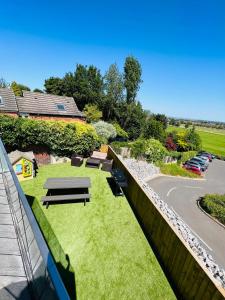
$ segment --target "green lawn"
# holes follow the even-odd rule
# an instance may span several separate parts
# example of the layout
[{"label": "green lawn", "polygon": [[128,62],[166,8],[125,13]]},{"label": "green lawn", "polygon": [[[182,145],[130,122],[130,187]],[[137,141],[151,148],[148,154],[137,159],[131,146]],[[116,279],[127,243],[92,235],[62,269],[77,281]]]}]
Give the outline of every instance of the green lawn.
[{"label": "green lawn", "polygon": [[[204,150],[211,152],[214,154],[225,156],[225,135],[223,134],[219,134],[215,132],[207,132],[199,129],[197,129],[197,131],[199,134],[201,138],[202,142],[202,146]],[[179,127],[169,126],[167,129],[168,132],[170,132],[174,130],[184,130],[184,128]],[[208,128],[208,131],[210,131],[210,128]]]},{"label": "green lawn", "polygon": [[22,183],[25,194],[36,197],[40,202],[40,198],[47,192],[42,189],[43,184],[48,177],[81,176],[86,176],[90,177],[92,186],[90,192],[92,196],[91,201],[84,206],[83,203],[77,203],[50,205],[48,210],[40,204],[42,209],[53,229],[65,253],[69,255],[70,262],[75,272],[75,280],[77,299],[82,300],[95,299],[120,300],[135,299],[133,300],[162,299],[176,299],[172,290],[129,205],[125,197],[114,197],[108,184],[106,179],[110,174],[97,169],[91,169],[83,167],[78,168],[72,167],[68,164],[58,164],[45,166],[40,168],[37,178]]}]

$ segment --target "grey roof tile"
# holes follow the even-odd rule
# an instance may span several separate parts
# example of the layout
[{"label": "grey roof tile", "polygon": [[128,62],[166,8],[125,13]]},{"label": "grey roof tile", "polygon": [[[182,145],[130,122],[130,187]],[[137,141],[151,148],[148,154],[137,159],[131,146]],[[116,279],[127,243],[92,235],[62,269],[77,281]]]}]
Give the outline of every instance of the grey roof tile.
[{"label": "grey roof tile", "polygon": [[[16,97],[18,107],[20,113],[36,114],[45,115],[73,116],[84,117],[83,113],[78,109],[76,103],[72,97],[60,96],[42,93],[26,91],[23,91],[23,97]],[[65,110],[59,110],[57,107],[58,103],[64,105]]]},{"label": "grey roof tile", "polygon": [[12,90],[8,88],[0,88],[0,94],[1,98],[3,101],[3,103],[0,103],[0,112],[18,112],[18,109],[16,99],[14,94]]}]

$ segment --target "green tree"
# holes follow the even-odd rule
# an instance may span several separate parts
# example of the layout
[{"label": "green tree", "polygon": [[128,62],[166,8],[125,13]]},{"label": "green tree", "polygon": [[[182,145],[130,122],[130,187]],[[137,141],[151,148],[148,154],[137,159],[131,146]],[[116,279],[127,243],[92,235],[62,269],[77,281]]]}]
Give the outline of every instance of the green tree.
[{"label": "green tree", "polygon": [[78,107],[78,108],[82,110],[85,106],[85,105],[89,103],[89,99],[88,92],[89,87],[88,84],[87,71],[86,67],[80,64],[79,63],[76,67],[75,74],[74,72],[75,86],[75,91],[73,94],[73,96]]},{"label": "green tree", "polygon": [[200,137],[198,133],[196,132],[194,126],[193,128],[187,131],[186,137],[186,141],[188,144],[188,145],[189,150],[194,150],[198,151],[201,150],[202,146],[201,138]]},{"label": "green tree", "polygon": [[118,111],[119,109],[120,113],[117,118],[119,123],[122,127],[128,134],[129,135],[129,139],[133,140],[138,138],[140,136],[142,127],[143,127],[146,117],[146,116],[145,112],[144,112],[140,102],[137,103],[133,102],[129,104],[125,103],[127,102],[123,102],[118,106]]},{"label": "green tree", "polygon": [[89,97],[89,103],[100,104],[102,100],[103,92],[103,79],[101,75],[100,70],[95,67],[95,66],[92,65],[87,68],[87,75],[89,90],[88,89]]},{"label": "green tree", "polygon": [[124,67],[124,85],[126,89],[126,99],[128,104],[135,102],[137,93],[139,89],[140,85],[141,81],[142,82],[141,78],[142,72],[141,66],[137,59],[131,56],[130,56],[126,58],[126,59]]},{"label": "green tree", "polygon": [[87,122],[92,123],[90,122],[95,122],[99,121],[102,117],[102,112],[99,110],[97,105],[87,104],[86,104],[84,108],[84,112],[87,120]]},{"label": "green tree", "polygon": [[74,96],[76,92],[76,82],[75,75],[71,72],[67,72],[69,73],[66,73],[62,80],[62,91],[63,95],[65,95],[69,97],[74,97]]},{"label": "green tree", "polygon": [[166,135],[162,123],[152,118],[151,118],[147,120],[146,120],[145,124],[143,128],[143,137],[147,139],[152,138],[156,139],[163,143],[165,140]]},{"label": "green tree", "polygon": [[123,78],[122,74],[120,74],[116,63],[111,65],[110,66],[104,77],[104,91],[105,95],[101,104],[102,112],[103,110],[103,115],[105,120],[113,120],[117,114],[117,108],[119,103],[123,101],[124,93],[123,95],[124,87],[123,82]]},{"label": "green tree", "polygon": [[77,64],[76,70],[74,75],[75,83],[75,91],[73,94],[73,96],[77,105],[79,109],[83,110],[86,104],[96,104],[100,107],[99,103],[101,103],[103,95],[103,80],[99,70],[95,67],[92,65],[88,67],[79,64],[78,66]]},{"label": "green tree", "polygon": [[169,123],[171,126],[175,126],[176,122],[177,121],[173,118],[170,118]]},{"label": "green tree", "polygon": [[30,88],[22,84],[17,83],[14,81],[13,81],[10,86],[11,86],[11,88],[16,96],[22,96],[23,94],[23,90],[26,91],[30,91]]},{"label": "green tree", "polygon": [[165,114],[156,114],[152,117],[154,117],[154,119],[162,123],[164,129],[168,128],[167,127],[168,120]]},{"label": "green tree", "polygon": [[36,88],[33,90],[33,92],[44,93],[43,90]]},{"label": "green tree", "polygon": [[63,80],[61,78],[55,77],[51,77],[48,79],[46,79],[44,85],[46,93],[57,95],[63,95]]}]

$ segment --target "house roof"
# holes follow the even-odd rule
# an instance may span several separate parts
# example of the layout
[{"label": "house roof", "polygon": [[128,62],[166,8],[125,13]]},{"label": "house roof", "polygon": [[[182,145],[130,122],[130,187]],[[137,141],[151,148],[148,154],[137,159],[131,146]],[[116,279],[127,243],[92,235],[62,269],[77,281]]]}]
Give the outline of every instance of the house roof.
[{"label": "house roof", "polygon": [[14,94],[12,90],[8,88],[0,88],[0,95],[1,99],[0,104],[0,111],[9,112],[18,112],[18,109],[16,99]]},{"label": "house roof", "polygon": [[23,91],[23,97],[16,97],[19,113],[37,114],[44,115],[51,115],[70,116],[74,116],[84,117],[83,113],[78,109],[76,103],[72,97],[60,96],[49,94],[34,92],[27,91]]},{"label": "house roof", "polygon": [[8,154],[9,159],[11,163],[12,164],[16,163],[18,161],[22,158],[24,158],[30,161],[31,161],[35,158],[33,153],[32,151],[24,152],[17,150],[14,151]]}]

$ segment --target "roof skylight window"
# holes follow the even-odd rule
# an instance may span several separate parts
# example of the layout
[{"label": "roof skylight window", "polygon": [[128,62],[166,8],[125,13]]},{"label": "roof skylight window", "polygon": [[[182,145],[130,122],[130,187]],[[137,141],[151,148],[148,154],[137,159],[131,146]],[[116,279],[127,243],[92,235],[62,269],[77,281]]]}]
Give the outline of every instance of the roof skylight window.
[{"label": "roof skylight window", "polygon": [[57,109],[61,111],[65,111],[65,106],[62,104],[57,104]]}]

